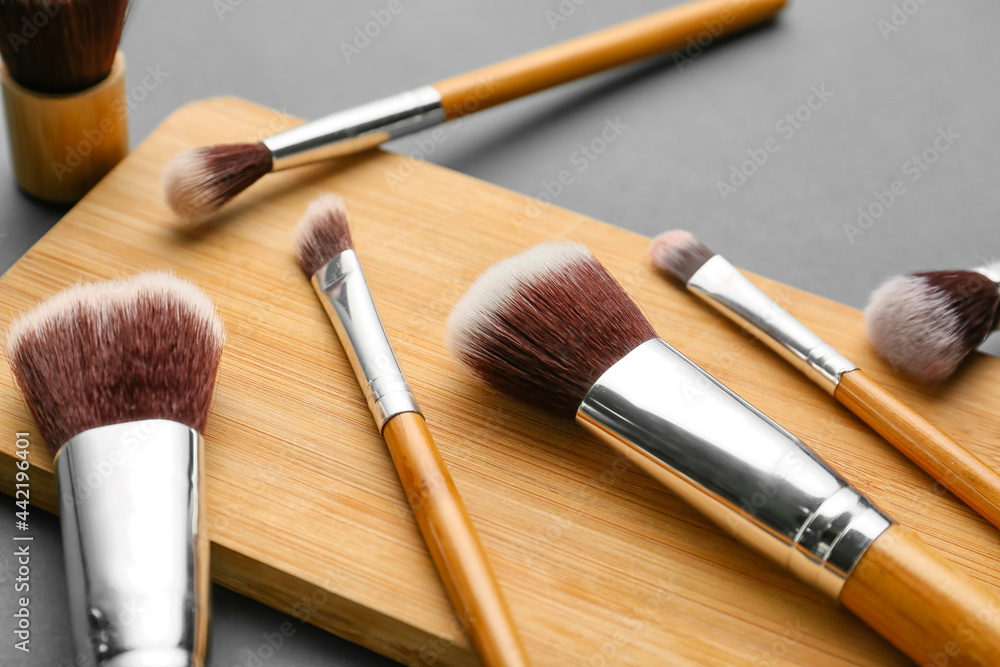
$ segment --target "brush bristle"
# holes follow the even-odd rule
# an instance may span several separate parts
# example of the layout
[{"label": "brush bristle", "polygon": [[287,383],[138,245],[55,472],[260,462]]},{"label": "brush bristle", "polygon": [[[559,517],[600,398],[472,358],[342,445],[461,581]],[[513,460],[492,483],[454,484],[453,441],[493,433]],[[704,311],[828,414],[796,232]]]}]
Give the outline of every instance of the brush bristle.
[{"label": "brush bristle", "polygon": [[12,325],[5,347],[13,375],[43,436],[54,452],[67,440],[86,429],[144,419],[170,419],[204,432],[225,333],[210,299],[194,285],[164,272],[141,273],[131,279],[77,285],[43,302]]},{"label": "brush bristle", "polygon": [[310,276],[336,256],[353,247],[345,205],[341,198],[334,194],[326,194],[318,197],[312,201],[296,227],[294,244],[296,253],[303,271]]},{"label": "brush bristle", "polygon": [[657,335],[630,297],[585,246],[573,243],[542,244],[495,265],[478,278],[453,309],[448,321],[448,343],[453,353],[485,383],[514,398],[571,420],[589,389],[606,370],[639,345]]},{"label": "brush bristle", "polygon": [[681,230],[673,230],[661,234],[651,243],[649,251],[654,266],[678,280],[686,284],[697,271],[716,254],[714,253],[689,232]]},{"label": "brush bristle", "polygon": [[941,381],[951,375],[961,363],[986,337],[995,326],[1000,315],[1000,295],[995,284],[984,275],[971,271],[935,271],[894,278],[886,282],[873,293],[864,315],[869,339],[876,352],[894,367],[925,383]]},{"label": "brush bristle", "polygon": [[0,5],[0,54],[12,78],[28,90],[54,94],[78,92],[97,84],[108,76],[112,68],[124,25],[128,6],[128,0],[1,0]]},{"label": "brush bristle", "polygon": [[272,158],[270,150],[262,143],[216,145],[188,150],[177,155],[166,167],[163,176],[165,197],[168,204],[181,220],[189,224],[198,222],[208,217],[271,170]]}]

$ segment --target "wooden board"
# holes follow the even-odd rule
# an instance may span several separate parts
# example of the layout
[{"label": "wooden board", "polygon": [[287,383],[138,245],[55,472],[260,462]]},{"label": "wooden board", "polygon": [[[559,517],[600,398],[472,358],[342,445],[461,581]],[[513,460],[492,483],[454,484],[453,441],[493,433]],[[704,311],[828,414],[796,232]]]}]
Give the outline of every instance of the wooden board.
[{"label": "wooden board", "polygon": [[[999,533],[927,478],[813,384],[690,296],[651,272],[646,257],[648,239],[429,164],[384,152],[266,177],[209,226],[194,233],[180,232],[161,198],[160,173],[165,163],[182,148],[219,142],[255,140],[297,121],[236,99],[215,99],[184,107],[173,115],[0,279],[0,324],[73,282],[126,275],[142,269],[167,268],[198,283],[217,301],[229,331],[207,436],[208,507],[215,581],[411,665],[468,665],[476,662],[447,602],[389,461],[337,339],[291,252],[292,229],[309,201],[320,192],[335,190],[347,200],[355,242],[387,329],[483,540],[535,665],[903,665],[904,657],[851,614],[739,544],[576,428],[501,397],[474,382],[445,351],[441,333],[450,307],[475,277],[495,261],[543,241],[569,238],[587,243],[643,307],[664,338],[802,438],[880,505],[981,581],[998,586]],[[859,311],[763,279],[753,278],[795,315],[993,465],[1000,462],[997,444],[1000,360],[984,357],[941,390],[918,389],[901,381],[868,351]],[[12,494],[14,432],[34,429],[3,362],[0,379],[0,489]],[[32,501],[51,512],[56,506],[51,463],[41,442],[32,435]]]}]

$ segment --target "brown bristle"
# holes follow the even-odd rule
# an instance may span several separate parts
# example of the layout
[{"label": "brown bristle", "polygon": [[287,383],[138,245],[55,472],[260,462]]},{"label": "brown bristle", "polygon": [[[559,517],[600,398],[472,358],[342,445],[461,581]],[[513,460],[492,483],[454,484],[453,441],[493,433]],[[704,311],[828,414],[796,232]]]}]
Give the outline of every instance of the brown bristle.
[{"label": "brown bristle", "polygon": [[55,94],[78,92],[95,85],[107,77],[112,68],[124,25],[128,4],[128,0],[0,0],[0,54],[12,78],[25,88],[35,91]]},{"label": "brown bristle", "polygon": [[336,256],[353,247],[345,206],[341,198],[334,194],[326,194],[318,197],[312,201],[296,227],[294,243],[296,254],[303,271],[310,276]]},{"label": "brown bristle", "polygon": [[194,285],[166,273],[144,273],[127,280],[78,285],[47,300],[12,325],[6,348],[13,375],[44,438],[54,452],[72,436],[90,428],[145,419],[170,419],[204,432],[225,333],[210,299]]},{"label": "brown bristle", "polygon": [[892,365],[920,381],[928,383],[940,381],[952,374],[966,357],[981,344],[1000,319],[1000,291],[991,279],[975,271],[934,271],[914,274],[889,280],[873,293],[865,314],[869,340],[877,352]]},{"label": "brown bristle", "polygon": [[453,353],[485,383],[529,405],[544,408],[557,416],[572,419],[589,389],[604,372],[641,343],[656,337],[655,330],[613,277],[583,245],[570,243],[542,244],[498,264],[482,274],[455,306],[448,322],[448,340]]},{"label": "brown bristle", "polygon": [[262,143],[226,144],[192,149],[178,154],[167,166],[164,172],[164,194],[169,207],[186,223],[194,223],[205,219],[272,169],[272,156],[270,150]]},{"label": "brown bristle", "polygon": [[672,230],[659,235],[650,245],[650,254],[653,264],[659,269],[686,284],[697,271],[716,254],[714,253],[690,233],[682,230]]}]

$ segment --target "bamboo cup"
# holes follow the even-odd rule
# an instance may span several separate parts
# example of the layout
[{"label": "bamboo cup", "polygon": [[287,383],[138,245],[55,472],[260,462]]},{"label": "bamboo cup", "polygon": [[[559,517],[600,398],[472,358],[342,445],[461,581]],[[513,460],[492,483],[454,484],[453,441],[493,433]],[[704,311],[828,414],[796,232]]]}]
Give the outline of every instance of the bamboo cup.
[{"label": "bamboo cup", "polygon": [[109,74],[103,81],[83,91],[70,94],[46,94],[28,90],[12,79],[5,66],[0,65],[0,81],[2,85],[13,171],[19,187],[29,195],[50,202],[67,204],[76,202],[86,193],[128,153],[129,146],[125,78],[125,62],[123,54],[119,51]]}]

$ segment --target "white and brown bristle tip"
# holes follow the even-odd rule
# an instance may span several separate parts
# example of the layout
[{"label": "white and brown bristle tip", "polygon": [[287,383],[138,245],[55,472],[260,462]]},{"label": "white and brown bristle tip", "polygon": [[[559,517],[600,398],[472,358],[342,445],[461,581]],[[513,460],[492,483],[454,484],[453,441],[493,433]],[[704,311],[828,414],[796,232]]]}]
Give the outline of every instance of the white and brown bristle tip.
[{"label": "white and brown bristle tip", "polygon": [[588,391],[605,371],[642,343],[656,337],[656,332],[624,290],[585,246],[574,243],[550,243],[539,245],[495,265],[480,276],[456,304],[448,320],[447,342],[453,353],[482,381],[507,395],[571,420]]},{"label": "white and brown bristle tip", "polygon": [[303,271],[310,276],[339,254],[353,247],[344,201],[337,195],[330,193],[319,196],[311,202],[296,228],[294,241],[295,251]]},{"label": "white and brown bristle tip", "polygon": [[903,371],[920,382],[931,383],[946,379],[984,340],[1000,321],[1000,291],[991,279],[975,271],[931,271],[890,279],[873,292],[865,312],[865,319],[869,341],[878,354],[895,368]]},{"label": "white and brown bristle tip", "polygon": [[706,262],[712,258],[715,254],[694,236],[685,230],[673,230],[661,234],[651,243],[649,251],[651,259],[655,267],[686,285],[691,278]]},{"label": "white and brown bristle tip", "polygon": [[164,195],[169,206],[183,222],[191,225],[207,218],[270,171],[272,167],[272,156],[270,150],[262,143],[241,144],[226,144],[197,148],[181,152],[168,164],[163,173]]},{"label": "white and brown bristle tip", "polygon": [[129,279],[77,285],[46,300],[12,324],[6,343],[6,353],[15,379],[42,435],[54,452],[73,436],[95,427],[146,419],[172,420],[204,432],[225,334],[212,301],[193,284],[163,272],[148,272]]}]

